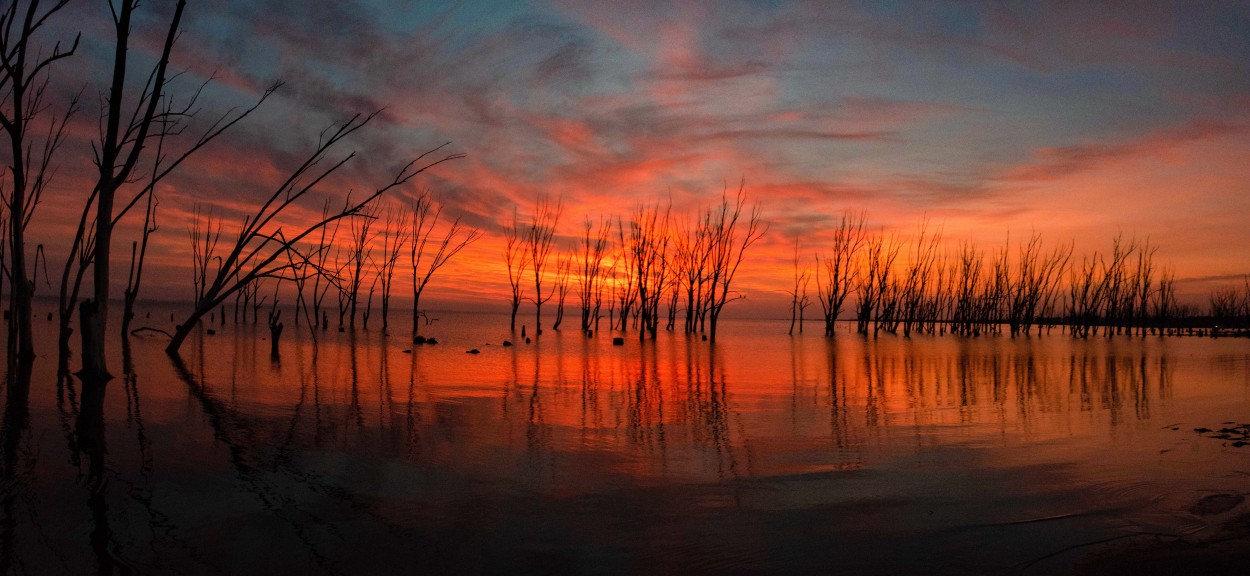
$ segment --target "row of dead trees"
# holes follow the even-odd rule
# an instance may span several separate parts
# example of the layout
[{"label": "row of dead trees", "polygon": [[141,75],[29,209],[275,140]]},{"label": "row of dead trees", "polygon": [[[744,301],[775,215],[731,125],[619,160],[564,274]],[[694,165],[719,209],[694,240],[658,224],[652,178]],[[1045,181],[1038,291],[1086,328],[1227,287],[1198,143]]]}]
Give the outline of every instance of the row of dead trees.
[{"label": "row of dead trees", "polygon": [[[1182,329],[1198,312],[1177,302],[1174,273],[1155,264],[1156,247],[1149,242],[1115,236],[1110,252],[1096,252],[1076,260],[1071,242],[1047,248],[1039,234],[986,251],[969,242],[952,251],[942,249],[941,231],[933,232],[925,221],[911,240],[867,229],[865,213],[845,213],[835,224],[829,249],[816,255],[814,265],[803,263],[796,241],[791,308],[791,332],[802,329],[802,312],[812,304],[807,290],[813,277],[816,281],[816,299],[821,311],[826,335],[833,335],[844,310],[852,311],[857,332],[866,335],[951,333],[970,336],[1008,332],[1012,337],[1062,326],[1075,336],[1160,333]],[[1250,316],[1250,278],[1241,287],[1218,290],[1211,295],[1211,318],[1229,327],[1245,326]]]},{"label": "row of dead trees", "polygon": [[[0,128],[6,141],[0,148],[0,159],[7,169],[0,173],[0,206],[4,213],[4,250],[0,250],[0,265],[9,288],[8,357],[25,364],[35,359],[31,306],[38,270],[47,278],[47,260],[40,247],[30,248],[27,234],[43,195],[58,172],[92,174],[82,193],[82,210],[59,278],[58,338],[61,366],[66,366],[75,314],[80,337],[83,380],[102,383],[110,378],[106,360],[107,327],[115,228],[126,218],[144,218],[139,238],[132,242],[121,330],[124,351],[143,277],[143,264],[151,234],[157,233],[158,190],[190,159],[258,109],[283,83],[274,81],[249,105],[231,107],[213,116],[201,98],[213,78],[194,85],[173,60],[187,6],[186,0],[152,6],[132,0],[110,2],[112,42],[106,70],[100,70],[99,102],[85,108],[98,111],[98,117],[79,120],[81,90],[67,93],[62,87],[82,83],[78,76],[54,78],[62,61],[76,56],[80,35],[60,37],[55,30],[88,23],[70,22],[66,1],[21,0],[0,6]],[[376,218],[371,212],[384,195],[407,184],[417,175],[460,154],[442,154],[443,145],[412,158],[368,194],[329,207],[314,222],[294,224],[288,215],[314,192],[329,187],[328,179],[354,158],[356,152],[339,152],[355,133],[376,117],[376,113],[354,115],[323,130],[310,152],[248,210],[230,242],[221,243],[221,228],[207,214],[191,227],[196,251],[196,301],[173,333],[167,349],[173,355],[201,320],[236,296],[255,303],[264,281],[299,283],[311,277],[329,278],[324,266],[311,266],[325,249],[308,249],[309,242],[346,222],[357,231]],[[90,166],[61,166],[63,144],[85,131],[72,128],[94,124],[100,130],[81,145],[91,150]],[[131,43],[138,36],[158,39],[151,49]],[[363,282],[363,262],[352,281]],[[409,242],[422,240],[409,227]],[[199,195],[212,195],[214,190],[193,190]]]},{"label": "row of dead trees", "polygon": [[758,205],[748,206],[742,184],[735,193],[724,192],[719,203],[687,217],[674,214],[671,205],[639,205],[628,216],[585,221],[572,249],[560,250],[556,229],[563,211],[560,203],[541,196],[527,219],[514,212],[511,225],[505,229],[504,256],[510,287],[510,330],[516,332],[518,311],[525,301],[534,304],[534,336],[540,336],[544,329],[543,306],[554,301],[553,331],[562,327],[569,296],[576,295],[579,301],[580,331],[592,336],[606,317],[609,330],[636,331],[640,339],[655,338],[660,330],[675,332],[680,318],[684,334],[701,334],[714,342],[720,317],[727,303],[747,297],[732,286],[747,251],[766,231]]},{"label": "row of dead trees", "polygon": [[1209,297],[1209,307],[1211,319],[1215,326],[1236,329],[1250,329],[1250,274],[1243,277],[1240,285],[1221,288],[1214,290]]},{"label": "row of dead trees", "polygon": [[[271,330],[278,330],[279,295],[292,294],[296,323],[326,331],[333,323],[340,332],[359,326],[367,330],[377,305],[383,334],[389,332],[391,303],[398,273],[410,280],[412,303],[412,337],[416,337],[423,323],[421,297],[437,272],[455,256],[483,235],[480,230],[464,225],[460,218],[444,219],[442,205],[423,190],[402,205],[368,204],[350,219],[338,219],[318,229],[315,237],[293,245],[285,253],[284,265],[270,273],[240,282],[232,303],[222,302],[217,318],[223,325],[229,316],[234,323],[247,322],[250,309],[252,323],[259,322],[261,310],[267,307]],[[210,287],[209,279],[221,275],[221,259],[217,252],[222,232],[222,219],[211,210],[197,211],[188,230],[193,264],[194,305],[198,308],[207,304],[206,290]],[[329,221],[335,211],[327,201],[321,212],[321,221]]]}]

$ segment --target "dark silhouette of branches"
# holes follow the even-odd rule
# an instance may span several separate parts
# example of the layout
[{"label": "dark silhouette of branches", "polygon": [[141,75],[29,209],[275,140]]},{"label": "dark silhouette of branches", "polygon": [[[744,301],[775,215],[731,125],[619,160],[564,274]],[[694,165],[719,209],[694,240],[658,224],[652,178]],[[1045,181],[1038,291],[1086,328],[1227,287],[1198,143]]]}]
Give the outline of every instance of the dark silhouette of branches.
[{"label": "dark silhouette of branches", "polygon": [[54,41],[49,51],[40,37],[42,27],[66,6],[68,0],[62,0],[43,7],[38,0],[23,2],[11,1],[0,15],[0,126],[8,140],[7,155],[8,171],[0,179],[0,199],[8,218],[6,233],[10,259],[6,262],[10,280],[10,312],[7,351],[10,357],[27,363],[34,358],[31,300],[34,293],[33,269],[28,269],[26,231],[33,213],[53,175],[52,160],[64,141],[68,123],[77,110],[77,96],[71,99],[60,115],[48,114],[52,104],[46,100],[51,68],[56,62],[74,55],[80,42],[77,34],[70,42]]},{"label": "dark silhouette of branches", "polygon": [[818,256],[817,287],[824,322],[825,336],[831,336],[835,334],[836,321],[848,296],[859,280],[859,268],[855,266],[858,254],[866,239],[864,228],[866,216],[862,211],[856,214],[848,212],[843,214],[833,232],[832,245],[828,254]]},{"label": "dark silhouette of branches", "polygon": [[634,274],[637,299],[637,309],[640,320],[639,338],[648,335],[653,339],[657,336],[659,320],[659,306],[668,289],[666,285],[671,279],[668,269],[670,208],[661,209],[656,206],[636,208],[630,223],[630,231],[624,256],[628,267]]},{"label": "dark silhouette of branches", "polygon": [[597,329],[597,324],[600,317],[606,271],[604,261],[610,247],[611,229],[610,220],[600,219],[597,225],[589,219],[584,222],[584,232],[579,265],[578,288],[581,305],[581,330],[588,333]]},{"label": "dark silhouette of branches", "polygon": [[736,195],[731,199],[727,193],[723,195],[720,205],[710,210],[708,216],[710,250],[710,268],[709,272],[711,292],[709,307],[708,334],[709,340],[715,341],[720,316],[728,302],[744,298],[744,294],[733,292],[731,286],[748,248],[763,236],[766,228],[761,219],[760,207],[755,205],[742,221],[746,200],[744,187],[746,183],[741,183]]},{"label": "dark silhouette of branches", "polygon": [[442,213],[442,205],[434,201],[428,192],[423,191],[417,196],[410,210],[412,227],[410,249],[410,261],[413,272],[413,300],[412,337],[417,338],[420,324],[419,319],[422,312],[420,305],[421,296],[435,273],[466,247],[482,236],[478,229],[464,226],[458,216],[440,232],[436,233]]},{"label": "dark silhouette of branches", "polygon": [[440,151],[446,144],[430,150],[408,162],[395,172],[393,178],[359,201],[346,199],[342,208],[332,212],[309,225],[296,227],[290,234],[277,218],[355,156],[353,152],[327,162],[328,153],[341,141],[369,123],[376,116],[376,112],[366,116],[357,115],[324,131],[315,149],[242,224],[228,253],[224,256],[217,274],[208,284],[203,300],[193,309],[184,323],[179,326],[166,350],[174,355],[200,318],[226,299],[254,281],[265,278],[282,278],[291,268],[290,260],[280,261],[289,250],[296,250],[305,239],[341,219],[356,217],[386,192],[405,184],[417,175],[444,162],[460,158],[463,154],[450,154],[431,160],[426,158]]},{"label": "dark silhouette of branches", "polygon": [[[179,75],[170,71],[171,54],[178,37],[186,5],[185,0],[178,1],[167,21],[159,55],[145,76],[133,74],[131,70],[130,42],[135,22],[146,20],[135,15],[141,4],[136,0],[123,0],[112,5],[114,37],[111,81],[101,104],[100,136],[92,146],[98,178],[86,205],[94,205],[95,215],[80,226],[80,235],[92,234],[91,242],[76,240],[75,244],[90,248],[88,258],[76,257],[73,249],[66,267],[91,265],[93,297],[81,303],[79,316],[82,332],[82,374],[86,379],[101,380],[109,377],[104,354],[111,267],[110,259],[113,230],[118,221],[162,180],[189,157],[254,111],[279,85],[270,86],[252,107],[241,110],[233,109],[223,114],[180,154],[164,156],[163,137],[182,134],[190,118],[196,116],[203,85],[183,101],[175,101],[168,93],[169,85]],[[133,175],[141,163],[146,161],[154,165],[151,177],[128,202],[123,200],[118,211],[118,193],[133,182]],[[72,294],[77,294],[77,285],[71,292],[65,286],[71,273],[63,273],[63,300],[70,300],[62,311],[72,310]],[[145,78],[136,91],[129,84],[132,78]],[[152,148],[149,141],[153,138],[162,138],[162,145]],[[127,102],[128,91],[134,98]]]},{"label": "dark silhouette of branches", "polygon": [[350,222],[352,235],[349,251],[349,274],[346,286],[346,295],[349,306],[349,325],[351,329],[355,330],[360,294],[360,289],[368,271],[365,267],[372,261],[373,235],[372,227],[377,218],[377,204],[365,205]]},{"label": "dark silhouette of branches", "polygon": [[510,331],[516,332],[516,318],[521,302],[524,297],[523,278],[529,262],[529,256],[526,249],[525,234],[522,224],[515,209],[514,209],[510,227],[504,229],[505,239],[505,261],[508,273],[511,292],[511,300]]},{"label": "dark silhouette of branches", "polygon": [[676,239],[674,275],[676,276],[675,285],[685,293],[685,308],[684,333],[691,334],[700,331],[705,327],[711,292],[709,269],[711,244],[710,213],[702,213],[694,220],[679,226]]},{"label": "dark silhouette of branches", "polygon": [[557,261],[557,267],[555,288],[556,308],[556,315],[552,325],[552,330],[559,330],[563,320],[565,304],[571,285],[571,277],[575,266],[572,255],[559,255]]},{"label": "dark silhouette of branches", "polygon": [[558,200],[553,207],[548,197],[540,196],[537,200],[534,213],[531,219],[524,238],[528,261],[533,276],[534,294],[528,298],[535,304],[535,336],[542,336],[542,305],[551,299],[555,291],[553,286],[544,292],[543,286],[546,281],[548,261],[552,251],[555,247],[555,231],[563,207]]},{"label": "dark silhouette of branches", "polygon": [[803,318],[805,309],[810,305],[810,300],[807,294],[807,290],[811,279],[811,271],[800,262],[806,260],[800,258],[800,248],[799,239],[796,235],[794,244],[793,267],[794,275],[792,289],[787,292],[791,297],[791,316],[789,328],[787,334],[793,335],[797,323],[799,333],[803,333]]},{"label": "dark silhouette of branches", "polygon": [[386,212],[384,225],[381,233],[383,241],[383,258],[379,271],[379,277],[382,288],[381,302],[382,328],[384,334],[388,332],[390,301],[395,270],[399,258],[413,236],[413,230],[410,226],[410,216],[406,211],[400,212],[389,208]]}]

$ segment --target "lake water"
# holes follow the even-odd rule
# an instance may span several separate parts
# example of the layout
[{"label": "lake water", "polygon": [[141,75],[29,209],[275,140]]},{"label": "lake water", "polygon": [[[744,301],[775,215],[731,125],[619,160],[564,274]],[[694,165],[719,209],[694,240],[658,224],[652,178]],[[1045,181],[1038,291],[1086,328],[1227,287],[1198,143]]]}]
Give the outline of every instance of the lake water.
[{"label": "lake water", "polygon": [[288,325],[278,360],[271,359],[264,326],[224,326],[187,342],[179,365],[163,353],[164,337],[133,337],[133,374],[110,381],[101,399],[76,380],[58,382],[49,322],[26,402],[13,373],[5,383],[0,568],[6,574],[164,573],[321,574],[438,573],[574,574],[755,573],[1055,573],[1123,547],[1226,539],[1228,526],[1249,517],[1250,450],[1218,430],[1250,421],[1250,340],[1122,337],[1076,341],[1061,335],[1027,338],[883,337],[869,341],[852,334],[785,336],[786,322],[728,321],[715,345],[676,334],[614,348],[607,333],[590,340],[573,331],[549,332],[532,345],[500,346],[509,335],[505,316],[448,313],[422,331],[441,340],[435,346],[413,346],[407,337],[327,332],[315,346],[305,331]]}]

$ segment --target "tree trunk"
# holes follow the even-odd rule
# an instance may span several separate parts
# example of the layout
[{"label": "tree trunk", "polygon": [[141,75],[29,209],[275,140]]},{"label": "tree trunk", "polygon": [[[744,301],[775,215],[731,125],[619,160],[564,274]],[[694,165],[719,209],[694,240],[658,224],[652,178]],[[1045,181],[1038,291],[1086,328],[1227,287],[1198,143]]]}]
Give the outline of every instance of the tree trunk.
[{"label": "tree trunk", "polygon": [[79,376],[85,381],[104,382],[110,379],[105,362],[105,354],[103,333],[104,327],[102,316],[105,312],[96,300],[86,299],[80,303],[79,308],[80,329],[82,350],[81,350],[83,366]]},{"label": "tree trunk", "polygon": [[170,343],[166,346],[165,350],[167,354],[176,356],[181,346],[185,340],[199,323],[202,318],[207,312],[205,311],[192,312],[184,324],[177,325]]},{"label": "tree trunk", "polygon": [[277,359],[280,357],[279,348],[279,343],[282,332],[284,328],[284,324],[279,321],[280,315],[280,311],[270,315],[268,325],[270,331],[271,351],[271,359]]}]

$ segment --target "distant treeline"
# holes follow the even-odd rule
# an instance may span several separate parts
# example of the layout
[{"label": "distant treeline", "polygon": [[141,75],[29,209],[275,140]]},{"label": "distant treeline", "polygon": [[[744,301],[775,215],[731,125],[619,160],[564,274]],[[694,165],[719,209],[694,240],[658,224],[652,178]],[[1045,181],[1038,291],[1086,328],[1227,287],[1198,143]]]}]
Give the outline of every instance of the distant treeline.
[{"label": "distant treeline", "polygon": [[[1046,247],[1040,233],[987,250],[967,241],[950,250],[926,220],[911,239],[867,228],[865,213],[846,213],[834,222],[830,243],[812,256],[803,257],[796,240],[790,328],[803,330],[804,311],[816,301],[826,335],[834,336],[839,321],[852,320],[858,334],[1026,335],[1059,328],[1077,337],[1120,334],[1230,333],[1250,330],[1250,277],[1210,293],[1207,309],[1177,301],[1173,271],[1156,263],[1157,247],[1147,241],[1114,236],[1110,251],[1076,257],[1071,242]],[[558,245],[561,202],[540,197],[527,216],[517,210],[505,230],[503,258],[510,285],[511,331],[518,332],[517,318],[523,303],[534,304],[532,332],[520,325],[520,338],[543,333],[545,304],[553,331],[563,328],[567,307],[578,306],[578,329],[590,336],[602,328],[654,338],[660,330],[715,337],[720,316],[728,302],[746,298],[732,284],[748,250],[766,231],[758,206],[749,207],[742,188],[712,207],[681,217],[663,205],[640,205],[627,216],[585,220],[572,248]],[[335,310],[339,329],[354,328],[358,312],[367,330],[376,292],[382,304],[382,325],[385,330],[399,251],[407,253],[414,299],[413,337],[424,317],[419,297],[435,272],[481,233],[460,227],[458,219],[435,234],[441,208],[423,193],[407,214],[372,211],[350,222],[350,242],[344,244],[337,226],[298,251],[285,276],[259,278],[234,295],[234,320],[267,306],[274,315],[281,284],[294,287],[297,316],[324,330],[331,324],[324,309]],[[201,213],[191,231],[198,297],[213,251],[205,233],[217,224]],[[321,305],[331,293],[337,304]],[[277,281],[261,290],[261,281]]]},{"label": "distant treeline", "polygon": [[[1075,256],[1072,242],[1047,247],[1039,233],[986,251],[967,241],[954,250],[946,249],[941,234],[922,221],[914,238],[903,240],[897,234],[868,230],[865,213],[845,213],[833,223],[832,240],[809,260],[802,255],[796,239],[790,332],[803,327],[804,311],[812,305],[811,280],[816,279],[815,293],[826,335],[834,335],[838,320],[853,318],[856,331],[864,335],[893,334],[1024,335],[1060,327],[1076,337],[1117,334],[1243,332],[1250,328],[1250,278],[1210,293],[1208,310],[1177,302],[1174,273],[1156,263],[1157,246],[1117,234],[1109,252]],[[581,330],[592,334],[606,315],[611,329],[653,336],[661,329],[715,337],[717,320],[726,303],[746,297],[730,287],[747,250],[765,231],[757,209],[745,216],[742,188],[734,199],[726,195],[718,206],[682,218],[668,208],[641,205],[627,218],[586,220],[578,248],[562,254],[553,239],[561,208],[541,198],[528,222],[515,216],[506,233],[505,259],[511,286],[512,329],[522,301],[535,303],[535,333],[541,333],[543,304],[555,299],[554,330],[561,326],[567,296],[576,292],[580,300]],[[548,259],[556,261],[555,275],[547,274]]]},{"label": "distant treeline", "polygon": [[[1210,295],[1210,310],[1204,315],[1194,306],[1177,303],[1174,273],[1155,264],[1156,247],[1147,242],[1115,236],[1110,253],[1097,252],[1076,258],[1071,243],[1045,248],[1040,234],[987,251],[965,242],[952,252],[941,248],[941,233],[931,233],[927,222],[922,223],[914,240],[902,241],[896,235],[866,230],[864,213],[843,215],[836,225],[830,249],[816,256],[817,295],[827,335],[833,335],[836,322],[853,293],[856,329],[860,334],[897,333],[950,333],[973,336],[1007,332],[1014,336],[1063,326],[1073,335],[1170,333],[1197,328],[1244,330],[1250,326],[1250,275],[1238,286],[1219,289]],[[796,251],[792,313],[800,317],[808,303],[807,288],[812,273],[800,264]]]}]

